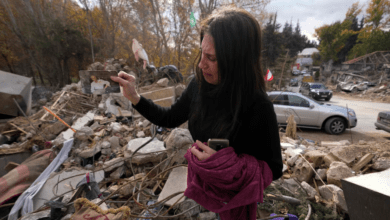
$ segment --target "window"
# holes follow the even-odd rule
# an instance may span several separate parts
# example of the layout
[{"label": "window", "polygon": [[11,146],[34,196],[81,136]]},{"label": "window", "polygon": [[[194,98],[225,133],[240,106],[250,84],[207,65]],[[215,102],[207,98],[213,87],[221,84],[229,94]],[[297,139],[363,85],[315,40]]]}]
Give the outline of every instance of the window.
[{"label": "window", "polygon": [[289,105],[289,103],[287,95],[282,95],[276,94],[274,95],[269,95],[269,98],[273,104],[280,105]]},{"label": "window", "polygon": [[325,86],[322,84],[313,84],[312,86],[311,84],[311,89],[325,89]]},{"label": "window", "polygon": [[309,101],[308,101],[305,99],[301,97],[293,95],[288,95],[288,98],[290,106],[307,107],[311,106],[310,105]]}]

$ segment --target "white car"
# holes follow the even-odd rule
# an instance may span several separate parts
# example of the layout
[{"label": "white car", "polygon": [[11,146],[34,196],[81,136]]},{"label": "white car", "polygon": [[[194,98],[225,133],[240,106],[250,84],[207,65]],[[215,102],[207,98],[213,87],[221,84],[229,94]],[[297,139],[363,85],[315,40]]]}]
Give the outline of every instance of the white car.
[{"label": "white car", "polygon": [[298,127],[317,129],[323,129],[330,134],[340,134],[344,132],[347,127],[352,128],[357,126],[357,118],[353,109],[343,107],[334,105],[321,103],[314,100],[299,93],[277,91],[268,92],[269,99],[273,102],[278,124],[281,126],[287,126],[287,119],[291,114],[293,115]]}]

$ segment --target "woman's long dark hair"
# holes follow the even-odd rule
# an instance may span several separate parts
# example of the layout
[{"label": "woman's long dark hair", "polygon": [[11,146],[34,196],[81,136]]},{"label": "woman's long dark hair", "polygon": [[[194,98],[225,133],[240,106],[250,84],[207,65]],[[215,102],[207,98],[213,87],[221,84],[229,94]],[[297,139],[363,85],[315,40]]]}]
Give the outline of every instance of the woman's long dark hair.
[{"label": "woman's long dark hair", "polygon": [[211,90],[206,90],[206,83],[202,71],[198,66],[201,60],[200,53],[198,56],[195,67],[196,77],[201,95],[200,102],[197,106],[196,112],[200,112],[200,119],[199,114],[195,114],[193,119],[199,119],[204,123],[207,108],[206,103],[202,101],[206,92],[213,97],[224,97],[220,100],[225,100],[226,107],[219,117],[208,124],[205,122],[205,126],[211,126],[216,133],[212,138],[227,138],[232,137],[234,131],[240,124],[239,113],[248,109],[256,92],[265,93],[265,82],[261,67],[261,30],[258,21],[246,10],[237,8],[233,6],[227,6],[213,13],[205,20],[201,23],[200,46],[205,34],[209,34],[213,37],[218,65],[218,76],[219,84]]}]

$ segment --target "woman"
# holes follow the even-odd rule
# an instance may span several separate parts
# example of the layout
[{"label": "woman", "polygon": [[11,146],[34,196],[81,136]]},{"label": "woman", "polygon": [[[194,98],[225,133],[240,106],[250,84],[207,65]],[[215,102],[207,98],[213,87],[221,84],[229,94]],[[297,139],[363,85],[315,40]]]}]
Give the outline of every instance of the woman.
[{"label": "woman", "polygon": [[[282,161],[279,136],[274,108],[265,91],[265,82],[261,67],[261,32],[259,24],[251,14],[244,10],[229,6],[216,11],[201,23],[202,28],[200,36],[201,46],[201,54],[197,61],[196,76],[190,83],[179,99],[169,108],[163,108],[137,94],[134,88],[135,77],[123,73],[111,78],[125,88],[123,94],[132,102],[135,109],[154,124],[165,127],[177,127],[188,120],[189,131],[196,142],[185,156],[189,162],[187,188],[185,195],[212,211],[219,213],[223,219],[256,219],[256,212],[257,202],[262,202],[262,193],[265,187],[269,185],[271,181],[279,178],[282,174]],[[216,152],[204,144],[210,138],[219,138],[228,139],[231,147]],[[241,185],[233,185],[239,181]],[[254,194],[249,196],[252,189]]]}]

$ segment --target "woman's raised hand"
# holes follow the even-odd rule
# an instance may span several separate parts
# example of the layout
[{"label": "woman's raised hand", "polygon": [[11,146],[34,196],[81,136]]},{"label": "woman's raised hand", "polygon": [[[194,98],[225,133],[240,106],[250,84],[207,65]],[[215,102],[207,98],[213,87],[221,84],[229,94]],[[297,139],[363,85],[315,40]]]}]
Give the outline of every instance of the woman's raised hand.
[{"label": "woman's raised hand", "polygon": [[120,85],[123,89],[123,95],[128,99],[135,105],[139,102],[140,98],[140,97],[135,88],[135,77],[126,73],[122,71],[121,70],[118,74],[118,77],[112,76],[111,77],[112,80],[119,83]]}]

